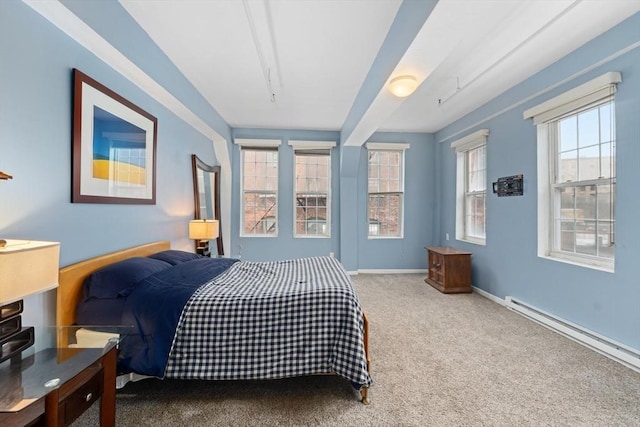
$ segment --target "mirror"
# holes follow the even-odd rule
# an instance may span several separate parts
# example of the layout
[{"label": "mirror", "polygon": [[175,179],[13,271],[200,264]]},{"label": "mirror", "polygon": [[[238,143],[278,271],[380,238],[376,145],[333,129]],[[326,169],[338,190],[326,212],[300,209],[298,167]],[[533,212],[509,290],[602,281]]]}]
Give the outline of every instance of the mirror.
[{"label": "mirror", "polygon": [[220,218],[220,166],[211,166],[205,163],[192,153],[192,167],[194,190],[194,219],[214,219],[219,221],[220,232],[219,237],[215,239],[217,244],[217,255],[222,256],[224,252],[223,249],[222,230]]}]

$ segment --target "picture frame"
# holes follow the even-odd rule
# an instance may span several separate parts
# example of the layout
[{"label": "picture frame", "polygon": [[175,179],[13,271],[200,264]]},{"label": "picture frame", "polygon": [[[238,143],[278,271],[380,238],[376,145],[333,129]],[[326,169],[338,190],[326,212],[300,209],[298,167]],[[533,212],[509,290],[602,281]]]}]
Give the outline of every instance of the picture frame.
[{"label": "picture frame", "polygon": [[74,93],[73,98],[72,203],[135,204],[156,204],[156,162],[157,140],[157,118],[75,68],[73,74]]}]

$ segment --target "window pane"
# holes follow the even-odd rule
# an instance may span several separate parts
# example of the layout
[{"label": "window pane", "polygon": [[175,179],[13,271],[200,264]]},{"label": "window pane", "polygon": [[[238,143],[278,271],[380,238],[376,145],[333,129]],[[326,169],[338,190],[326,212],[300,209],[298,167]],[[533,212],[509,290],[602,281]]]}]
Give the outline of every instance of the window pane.
[{"label": "window pane", "polygon": [[388,191],[396,192],[401,191],[400,172],[400,166],[391,166],[389,169],[389,178]]},{"label": "window pane", "polygon": [[564,188],[559,190],[560,206],[560,218],[556,218],[556,226],[560,231],[560,250],[564,251],[575,252],[575,238],[576,222],[582,222],[584,219],[583,213],[575,209],[575,188]]},{"label": "window pane", "polygon": [[615,217],[615,211],[616,184],[604,184],[602,185],[598,185],[597,190],[598,194],[597,205],[597,215],[598,219],[603,220],[613,220]]},{"label": "window pane", "polygon": [[578,254],[603,257],[611,259],[614,257],[615,233],[614,209],[615,205],[615,184],[600,184],[559,189],[560,199],[560,218],[556,219],[560,229],[560,250]]},{"label": "window pane", "polygon": [[369,232],[369,236],[375,236],[379,235],[380,225],[376,220],[371,220],[370,218],[368,228]]},{"label": "window pane", "polygon": [[598,256],[613,259],[615,252],[615,217],[616,187],[615,183],[607,184],[597,185],[597,234]]},{"label": "window pane", "polygon": [[563,152],[577,149],[577,118],[574,116],[572,116],[567,118],[560,121],[558,125],[559,131],[558,139],[559,141],[560,152]]},{"label": "window pane", "polygon": [[560,190],[560,198],[561,218],[565,219],[569,219],[584,218],[582,214],[576,216],[575,207],[575,191],[573,187],[565,188]]},{"label": "window pane", "polygon": [[368,220],[370,236],[401,236],[402,229],[403,177],[402,151],[382,151],[368,150],[368,162]]},{"label": "window pane", "polygon": [[245,191],[262,190],[266,190],[277,191],[277,153],[252,150],[243,150],[243,188]]},{"label": "window pane", "polygon": [[276,199],[275,194],[253,193],[245,193],[243,198],[244,214],[244,228],[243,230],[245,234],[275,234],[276,229],[275,224],[275,213],[277,212]]},{"label": "window pane", "polygon": [[466,196],[465,217],[465,221],[466,237],[485,238],[485,207],[486,193],[477,193]]},{"label": "window pane", "polygon": [[584,148],[579,150],[578,179],[582,181],[587,180],[597,179],[601,176],[600,171],[600,153],[599,146],[597,145]]},{"label": "window pane", "polygon": [[603,142],[610,142],[614,140],[614,128],[612,127],[613,117],[613,111],[612,104],[608,103],[600,107],[600,140]]},{"label": "window pane", "polygon": [[295,156],[296,169],[295,190],[296,207],[295,212],[295,236],[308,236],[313,235],[328,236],[330,228],[328,224],[327,208],[330,194],[329,190],[330,182],[329,178],[330,156],[323,154],[316,155],[303,153]]},{"label": "window pane", "polygon": [[598,224],[597,236],[598,250],[598,255],[606,258],[613,259],[615,252],[615,236],[614,225],[612,222],[604,221]]},{"label": "window pane", "polygon": [[400,230],[401,200],[401,195],[397,194],[389,194],[385,195],[373,195],[369,196],[369,223],[373,223],[378,224],[377,229],[377,235],[390,236],[400,236]]},{"label": "window pane", "polygon": [[602,178],[608,178],[615,177],[616,173],[615,166],[615,143],[607,143],[601,145],[601,164],[600,169]]},{"label": "window pane", "polygon": [[596,186],[590,185],[588,186],[575,187],[575,208],[580,217],[586,220],[596,220]]},{"label": "window pane", "polygon": [[242,224],[242,233],[246,235],[275,235],[277,230],[277,206],[276,206],[278,183],[277,179],[278,171],[277,167],[278,153],[273,151],[262,150],[242,150],[242,186],[243,190],[242,207],[243,211]]},{"label": "window pane", "polygon": [[600,134],[599,127],[599,109],[592,109],[581,113],[577,116],[578,120],[578,147],[586,147],[599,143],[599,138]]},{"label": "window pane", "polygon": [[476,239],[484,239],[486,235],[485,224],[486,224],[485,211],[486,189],[486,144],[464,152],[465,181],[464,186],[464,204],[458,208],[463,210],[464,232],[464,237],[468,237]]},{"label": "window pane", "polygon": [[484,191],[486,188],[486,146],[480,146],[467,152],[467,192],[480,191]]},{"label": "window pane", "polygon": [[561,232],[560,250],[570,252],[575,252],[575,225],[574,221],[560,221],[560,234]]},{"label": "window pane", "polygon": [[560,154],[559,158],[558,167],[558,177],[556,182],[560,183],[565,182],[572,182],[577,181],[578,173],[577,150],[572,150]]},{"label": "window pane", "polygon": [[583,221],[576,224],[576,253],[596,256],[596,221]]}]

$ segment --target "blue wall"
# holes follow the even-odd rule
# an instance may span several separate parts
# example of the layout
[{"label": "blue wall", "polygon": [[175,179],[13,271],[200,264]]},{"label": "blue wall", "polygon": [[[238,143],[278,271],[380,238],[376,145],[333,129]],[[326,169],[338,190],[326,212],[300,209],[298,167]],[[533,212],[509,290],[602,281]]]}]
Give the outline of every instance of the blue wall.
[{"label": "blue wall", "polygon": [[[149,241],[167,239],[177,248],[192,250],[194,245],[187,237],[187,224],[193,213],[193,197],[190,153],[197,153],[203,160],[216,163],[212,142],[77,43],[20,0],[0,1],[0,169],[14,176],[13,180],[0,182],[0,237],[7,238],[60,241],[61,245],[60,265],[64,266],[85,258]],[[72,68],[77,68],[158,118],[157,153],[157,204],[151,205],[70,204],[71,190]],[[228,127],[222,126],[210,106],[203,109],[202,99],[185,81],[162,55],[155,55],[152,65],[172,76],[183,102],[202,114],[219,133],[230,138]],[[25,323],[37,325],[54,322],[52,303],[55,291],[46,295],[29,298],[26,304]],[[128,45],[136,45],[150,54],[159,50],[145,38],[127,39]],[[107,6],[121,8],[117,2],[90,2],[95,7]],[[113,23],[113,30],[122,28]]]},{"label": "blue wall", "polygon": [[[473,285],[499,297],[511,296],[627,345],[640,350],[640,277],[637,266],[640,255],[640,200],[638,189],[640,178],[640,37],[640,13],[636,15],[557,62],[491,102],[437,133],[439,162],[442,166],[440,185],[438,238],[443,244],[445,232],[455,236],[455,153],[449,146],[452,141],[481,128],[489,128],[487,165],[489,184],[502,176],[524,173],[524,196],[503,198],[490,194],[487,201],[487,230],[486,247],[454,241],[450,243],[473,252]],[[617,173],[617,201],[616,212],[617,232],[615,273],[609,273],[539,258],[537,254],[537,210],[536,129],[530,120],[523,120],[524,110],[566,91],[608,71],[621,71],[623,79],[616,94]],[[632,50],[622,53],[628,46]]]},{"label": "blue wall", "polygon": [[[245,129],[234,129],[233,138],[280,139],[282,143],[279,149],[278,236],[270,237],[238,237],[240,224],[235,219],[240,217],[240,150],[238,146],[233,147],[232,163],[233,175],[232,236],[237,236],[231,247],[231,256],[249,260],[271,260],[304,256],[328,255],[332,251],[351,272],[360,269],[425,269],[425,253],[423,248],[433,242],[432,221],[435,210],[435,148],[432,135],[416,133],[375,133],[369,140],[377,142],[408,143],[412,146],[405,154],[405,239],[368,239],[367,208],[367,164],[366,147],[337,147],[332,150],[332,215],[331,238],[293,238],[293,150],[288,144],[289,140],[303,140],[338,141],[339,132],[292,130]],[[345,176],[341,172],[344,165],[340,158],[348,150],[353,156],[357,166],[347,168],[354,172],[354,176]],[[345,227],[345,217],[348,217],[349,227]]]},{"label": "blue wall", "polygon": [[281,130],[258,129],[233,129],[233,139],[280,139],[281,143],[278,152],[278,235],[273,237],[239,237],[240,233],[241,202],[240,147],[234,144],[232,151],[233,196],[232,201],[232,239],[230,256],[253,261],[264,261],[311,256],[328,255],[332,252],[339,258],[339,215],[340,205],[338,197],[340,185],[339,179],[339,149],[334,147],[331,151],[332,199],[331,214],[331,238],[293,238],[294,174],[294,156],[292,147],[288,145],[290,140],[329,141],[338,142],[339,133],[330,131]]},{"label": "blue wall", "polygon": [[424,247],[432,245],[434,241],[433,224],[436,202],[435,168],[436,158],[432,135],[416,133],[386,133],[378,132],[370,137],[370,142],[409,143],[410,147],[405,153],[404,233],[404,238],[381,238],[372,239],[368,238],[367,189],[367,174],[368,166],[366,148],[362,146],[357,184],[358,190],[357,227],[358,245],[357,249],[358,259],[357,269],[400,269],[409,270],[426,268],[426,253]]}]

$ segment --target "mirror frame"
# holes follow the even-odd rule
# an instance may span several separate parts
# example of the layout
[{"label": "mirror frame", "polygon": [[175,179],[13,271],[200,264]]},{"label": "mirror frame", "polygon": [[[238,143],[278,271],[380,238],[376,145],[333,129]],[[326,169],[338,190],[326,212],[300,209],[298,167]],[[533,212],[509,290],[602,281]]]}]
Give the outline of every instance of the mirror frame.
[{"label": "mirror frame", "polygon": [[[213,196],[214,214],[214,219],[219,222],[219,236],[215,239],[217,244],[217,252],[218,256],[224,255],[221,223],[220,216],[220,166],[211,166],[199,159],[196,154],[192,154],[192,170],[194,197],[194,219],[200,219],[200,203],[198,183],[198,171],[212,173],[214,181],[213,186],[214,192]],[[195,242],[196,246],[197,248],[197,242]]]}]

